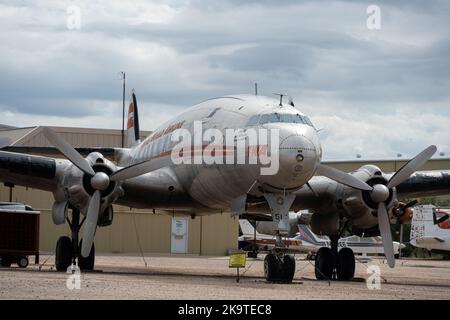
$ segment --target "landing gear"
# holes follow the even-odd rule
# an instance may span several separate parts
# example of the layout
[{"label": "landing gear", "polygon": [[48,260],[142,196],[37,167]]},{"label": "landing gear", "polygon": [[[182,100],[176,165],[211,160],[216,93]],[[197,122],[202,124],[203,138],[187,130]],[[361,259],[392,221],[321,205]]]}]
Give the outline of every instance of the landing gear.
[{"label": "landing gear", "polygon": [[355,259],[353,251],[349,248],[342,248],[339,252],[337,256],[336,274],[338,280],[347,281],[349,281],[353,279],[355,271]]},{"label": "landing gear", "polygon": [[80,213],[78,209],[72,208],[72,222],[68,218],[67,220],[71,230],[71,239],[66,236],[60,237],[57,242],[55,256],[55,265],[57,271],[66,271],[69,266],[73,264],[78,260],[78,265],[81,270],[94,270],[95,254],[95,248],[93,243],[89,256],[85,258],[81,256],[80,250],[82,241],[78,242],[79,231],[84,221],[84,219],[80,222]]},{"label": "landing gear", "polygon": [[[94,269],[95,259],[95,247],[93,243],[88,257],[82,257],[81,253],[78,254],[78,265],[81,270],[88,270],[90,271]],[[82,246],[82,241],[84,240],[81,240],[79,246],[80,249]]]},{"label": "landing gear", "polygon": [[55,262],[56,270],[59,271],[66,271],[68,267],[72,264],[72,243],[69,237],[65,236],[63,236],[58,239],[55,252]]},{"label": "landing gear", "polygon": [[295,260],[293,256],[287,254],[287,249],[282,239],[282,234],[284,235],[288,233],[290,227],[289,224],[289,210],[292,204],[295,199],[295,195],[291,194],[276,194],[266,193],[264,195],[270,207],[275,231],[276,229],[276,245],[272,252],[266,255],[264,262],[264,273],[266,280],[272,282],[276,281],[289,283],[292,282],[295,272]]},{"label": "landing gear", "polygon": [[274,282],[286,282],[290,283],[293,279],[295,271],[295,258],[291,255],[283,255],[279,256],[273,253],[270,253],[266,255],[264,262],[264,274],[267,281]]},{"label": "landing gear", "polygon": [[326,247],[321,247],[318,251],[315,258],[315,274],[317,279],[320,280],[328,280],[332,279],[333,273],[333,254],[330,248]]},{"label": "landing gear", "polygon": [[349,248],[343,248],[338,252],[337,242],[339,238],[338,236],[331,236],[331,248],[324,247],[320,248],[316,255],[315,264],[315,275],[318,280],[331,280],[335,279],[343,281],[349,281],[353,279],[355,271],[355,259],[353,251]]}]

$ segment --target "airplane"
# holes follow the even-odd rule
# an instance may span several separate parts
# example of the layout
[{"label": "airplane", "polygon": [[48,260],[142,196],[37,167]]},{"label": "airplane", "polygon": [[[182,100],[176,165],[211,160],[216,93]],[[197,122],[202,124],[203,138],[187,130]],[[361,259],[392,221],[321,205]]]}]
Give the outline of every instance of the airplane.
[{"label": "airplane", "polygon": [[[330,239],[326,236],[320,236],[314,233],[309,226],[303,223],[297,224],[297,233],[293,236],[289,236],[283,240],[287,247],[294,252],[303,253],[307,253],[311,259],[315,259],[315,254],[321,247],[330,247]],[[260,233],[259,224],[267,224],[266,221],[259,222],[256,229],[247,219],[240,219],[239,222],[242,233],[239,239],[243,250],[249,253],[253,253],[255,248],[259,252],[266,251],[275,246],[275,235],[271,232],[270,228],[261,228],[268,231],[268,233]],[[361,237],[354,235],[338,239],[338,250],[344,248],[348,248],[352,249],[353,253],[365,255],[370,254],[384,254],[383,246],[381,237]],[[395,258],[398,258],[400,248],[404,248],[404,245],[393,241]],[[292,216],[302,217],[298,214],[292,213]],[[249,255],[249,257],[256,257],[253,255]],[[255,243],[258,247],[254,248]]]},{"label": "airplane", "polygon": [[410,244],[419,248],[424,248],[433,253],[447,254],[450,258],[450,210],[437,208],[431,205],[416,206],[413,211],[413,216],[411,225],[410,240]]},{"label": "airplane", "polygon": [[[240,230],[239,241],[239,249],[246,251],[248,256],[252,258],[256,258],[258,253],[262,251],[268,251],[272,250],[276,247],[277,243],[276,238],[274,234],[266,234],[258,232],[254,227],[248,220],[244,219],[239,219],[239,226]],[[292,253],[305,253],[309,252],[308,247],[303,246],[303,242],[300,240],[294,239],[288,236],[283,238],[283,242],[287,249]]]},{"label": "airplane", "polygon": [[[389,266],[394,267],[395,263],[388,210],[401,205],[399,199],[450,193],[450,171],[429,171],[415,172],[427,162],[438,149],[433,145],[426,148],[395,173],[383,173],[376,165],[365,165],[350,174],[330,167],[322,162],[322,149],[317,131],[308,116],[297,109],[292,102],[284,103],[282,94],[280,100],[258,95],[229,95],[206,100],[188,109],[161,125],[141,142],[139,135],[139,122],[137,100],[133,91],[128,112],[126,148],[74,148],[49,128],[43,131],[49,141],[66,159],[32,155],[29,148],[26,154],[18,147],[4,147],[0,153],[0,181],[52,192],[55,200],[52,210],[53,222],[58,225],[68,222],[72,237],[60,237],[56,244],[55,265],[57,270],[64,271],[74,262],[82,269],[93,270],[95,261],[94,235],[97,227],[113,224],[113,204],[157,210],[172,214],[184,214],[192,217],[225,212],[237,216],[272,220],[276,233],[277,246],[264,258],[264,275],[267,281],[291,282],[295,272],[295,259],[288,253],[282,239],[289,229],[289,211],[309,210],[312,214],[311,225],[315,231],[330,237],[330,248],[320,248],[315,267],[320,271],[320,279],[351,280],[354,275],[355,258],[351,249],[338,251],[338,242],[342,228],[349,224],[356,235],[376,236],[381,234],[385,253]],[[84,228],[81,242],[79,235],[81,224]],[[227,144],[219,143],[224,136]],[[71,209],[71,220],[68,214]]]}]

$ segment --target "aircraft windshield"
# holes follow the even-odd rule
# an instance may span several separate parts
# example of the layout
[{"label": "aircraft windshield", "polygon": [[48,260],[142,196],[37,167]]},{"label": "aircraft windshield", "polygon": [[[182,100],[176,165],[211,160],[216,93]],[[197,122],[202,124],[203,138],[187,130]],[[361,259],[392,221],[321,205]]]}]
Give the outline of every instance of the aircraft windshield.
[{"label": "aircraft windshield", "polygon": [[305,124],[313,127],[313,125],[309,118],[306,116],[298,114],[285,114],[275,113],[271,114],[256,115],[251,117],[247,125],[256,125],[260,124],[260,125],[268,123],[294,123]]}]

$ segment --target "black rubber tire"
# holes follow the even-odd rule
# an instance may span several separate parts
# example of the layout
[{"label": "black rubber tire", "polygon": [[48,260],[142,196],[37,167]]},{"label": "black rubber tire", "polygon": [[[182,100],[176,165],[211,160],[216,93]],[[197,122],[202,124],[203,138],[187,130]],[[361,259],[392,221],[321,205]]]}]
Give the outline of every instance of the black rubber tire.
[{"label": "black rubber tire", "polygon": [[70,238],[66,236],[63,236],[58,239],[56,246],[55,255],[55,262],[56,270],[59,271],[66,271],[68,267],[72,264],[72,243]]},{"label": "black rubber tire", "polygon": [[352,249],[348,248],[342,248],[338,253],[337,260],[337,264],[336,271],[337,279],[343,281],[349,281],[353,279],[355,272],[355,258]]},{"label": "black rubber tire", "polygon": [[86,271],[90,271],[94,270],[95,260],[95,246],[93,242],[90,253],[88,257],[82,257],[81,255],[82,239],[79,244],[80,252],[78,255],[78,266],[81,270]]},{"label": "black rubber tire", "polygon": [[290,283],[293,280],[295,272],[295,258],[291,255],[285,255],[283,258],[283,280]]},{"label": "black rubber tire", "polygon": [[264,275],[267,281],[277,281],[281,279],[280,261],[278,259],[274,254],[267,254],[264,260]]},{"label": "black rubber tire", "polygon": [[250,258],[257,258],[258,254],[258,252],[249,251],[247,254],[247,257]]},{"label": "black rubber tire", "polygon": [[28,257],[24,256],[22,256],[17,259],[17,265],[21,268],[26,268],[28,266],[29,262]]},{"label": "black rubber tire", "polygon": [[330,280],[332,279],[333,271],[333,255],[331,249],[327,247],[323,247],[318,250],[318,251],[315,257],[315,273],[316,279],[321,280]]},{"label": "black rubber tire", "polygon": [[9,258],[11,257],[3,256],[1,260],[1,266],[4,267],[10,267],[12,263],[11,259]]}]

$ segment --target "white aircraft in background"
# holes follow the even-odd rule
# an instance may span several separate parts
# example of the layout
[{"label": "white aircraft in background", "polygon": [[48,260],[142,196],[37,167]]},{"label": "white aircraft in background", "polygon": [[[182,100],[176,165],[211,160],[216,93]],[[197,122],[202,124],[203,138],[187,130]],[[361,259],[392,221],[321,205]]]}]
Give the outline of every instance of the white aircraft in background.
[{"label": "white aircraft in background", "polygon": [[426,250],[436,253],[448,254],[450,257],[450,209],[440,209],[430,205],[416,206],[413,211],[413,216],[411,225],[410,244],[416,247],[428,249]]},{"label": "white aircraft in background", "polygon": [[[395,173],[384,173],[376,165],[366,165],[349,174],[322,164],[322,150],[317,131],[308,117],[297,109],[293,103],[283,103],[283,94],[279,100],[262,96],[244,95],[225,96],[206,100],[188,109],[161,125],[144,140],[140,141],[137,101],[133,92],[128,115],[127,133],[128,141],[127,148],[74,148],[47,127],[43,132],[54,147],[54,154],[63,154],[67,159],[37,156],[18,152],[39,154],[39,148],[5,147],[0,153],[0,181],[52,192],[55,200],[52,210],[53,222],[58,225],[69,223],[72,237],[63,236],[58,239],[55,254],[56,270],[65,271],[72,263],[78,263],[81,269],[93,269],[95,257],[94,237],[96,229],[113,224],[113,204],[157,210],[162,213],[195,216],[224,213],[256,220],[262,217],[273,221],[277,242],[276,247],[265,257],[264,274],[267,280],[292,281],[295,271],[295,259],[287,253],[283,238],[289,230],[289,211],[311,210],[311,225],[314,230],[330,237],[330,248],[320,248],[316,260],[316,269],[329,280],[334,273],[339,280],[348,280],[354,277],[355,258],[352,249],[338,250],[338,242],[342,228],[350,223],[355,234],[382,235],[385,253],[390,267],[394,267],[395,263],[389,217],[390,209],[401,207],[400,199],[421,196],[450,194],[450,173],[445,171],[415,172],[430,159],[438,149],[433,145],[426,148]],[[250,144],[256,132],[268,132],[277,138]],[[190,138],[188,148],[180,147],[179,132]],[[218,157],[229,161],[209,162],[205,160]],[[194,162],[180,164],[178,160],[193,158]],[[267,174],[275,161],[279,169]],[[257,155],[260,161],[253,163],[248,160]],[[218,144],[216,138],[224,138],[226,143]],[[199,122],[203,130],[196,134]],[[241,154],[246,164],[239,164]],[[83,239],[78,235],[83,225]],[[235,133],[228,142],[229,131]],[[273,157],[273,162],[261,161]],[[45,147],[45,154],[49,154],[50,149]],[[215,134],[206,137],[206,132]]]},{"label": "white aircraft in background", "polygon": [[[304,224],[298,224],[296,235],[292,237],[285,238],[284,241],[289,249],[296,252],[307,253],[317,253],[321,247],[330,247],[330,239],[326,236],[320,236],[314,233],[308,225]],[[254,249],[252,245],[256,244],[259,251],[267,251],[275,246],[275,237],[274,233],[270,234],[270,229],[268,228],[259,228],[259,225],[265,224],[265,222],[259,222],[256,229],[247,219],[241,219],[239,221],[242,234],[239,239],[244,244],[243,249],[250,252]],[[380,236],[374,237],[361,237],[354,235],[348,237],[340,238],[338,242],[339,250],[343,248],[350,248],[356,254],[368,255],[379,254],[384,254],[384,250],[382,240]],[[404,248],[404,245],[394,241],[393,243],[395,256],[398,257],[400,247]],[[269,230],[269,234],[259,232],[260,229]],[[298,214],[291,213],[293,217]]]}]

